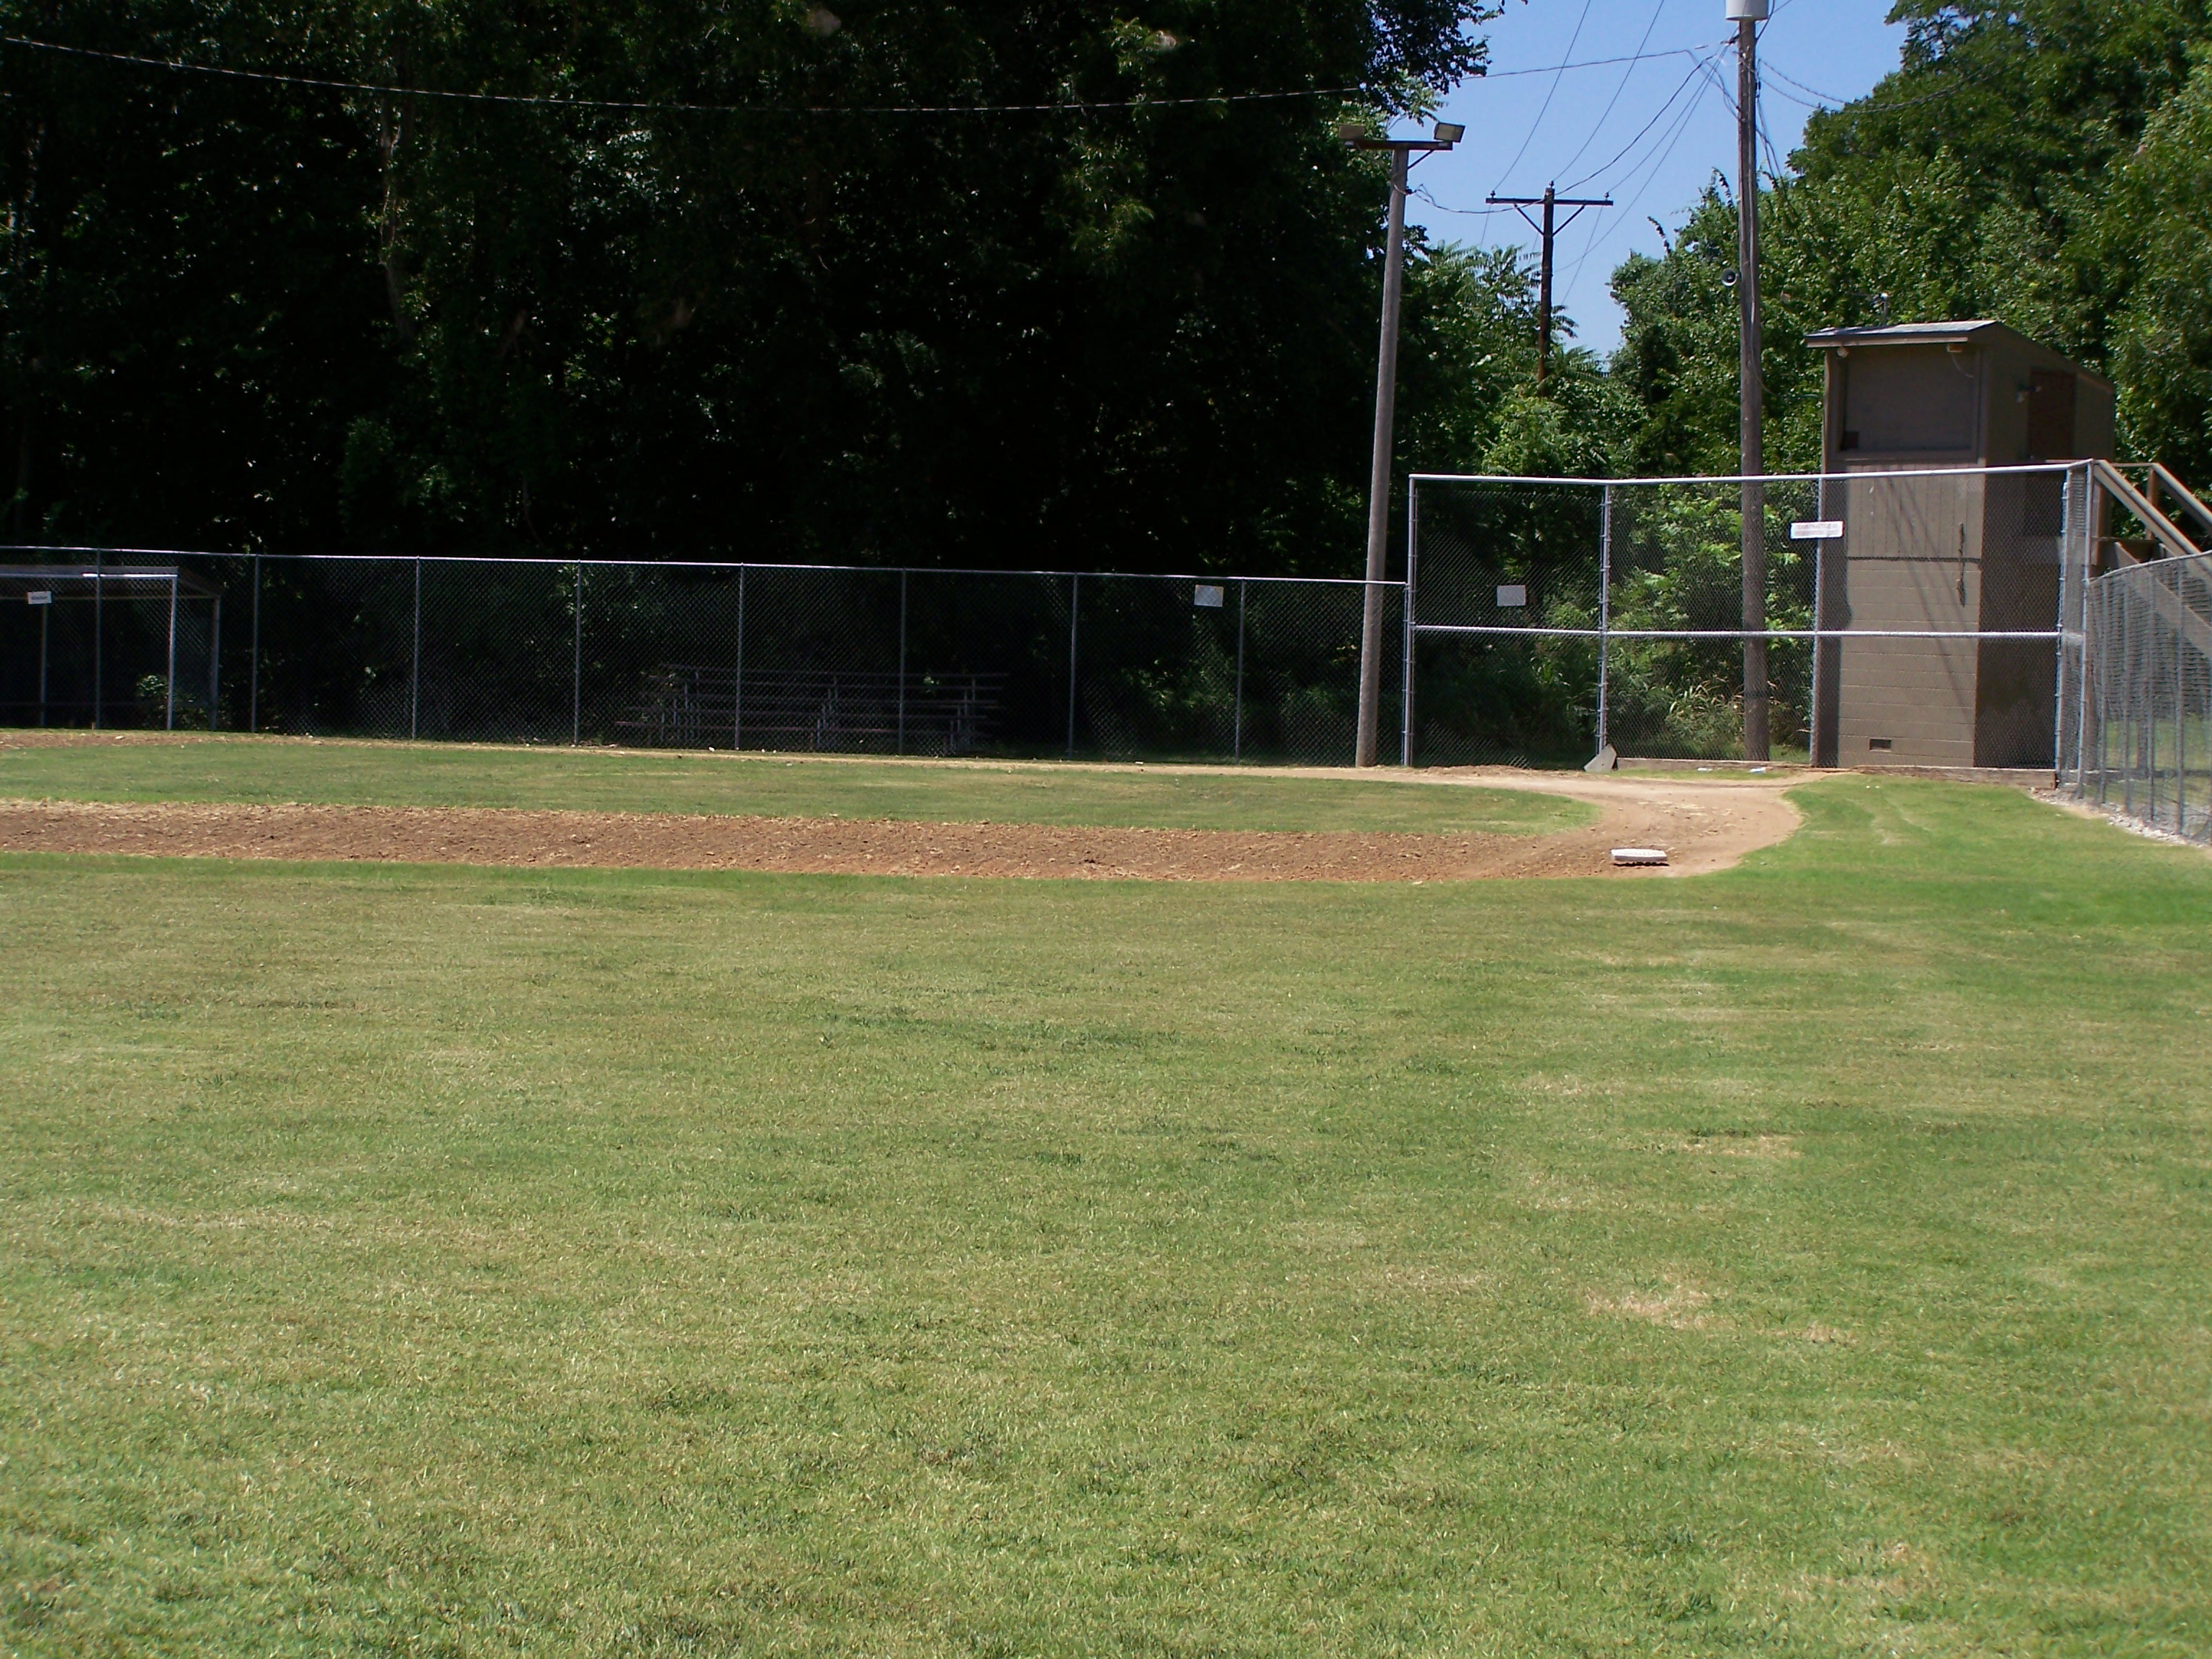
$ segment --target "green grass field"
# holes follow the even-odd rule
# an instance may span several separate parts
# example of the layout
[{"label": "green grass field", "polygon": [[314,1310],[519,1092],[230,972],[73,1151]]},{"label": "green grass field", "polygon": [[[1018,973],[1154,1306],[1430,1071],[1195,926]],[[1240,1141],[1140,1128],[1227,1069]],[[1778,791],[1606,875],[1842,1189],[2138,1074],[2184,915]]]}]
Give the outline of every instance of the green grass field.
[{"label": "green grass field", "polygon": [[1592,810],[1570,799],[1464,785],[1168,770],[979,763],[953,765],[688,753],[468,748],[449,745],[234,739],[161,744],[125,742],[63,748],[0,748],[0,798],[53,798],[118,801],[284,801],[387,805],[509,807],[1238,830],[1357,830],[1445,833],[1537,833],[1590,821]]},{"label": "green grass field", "polygon": [[18,1654],[2199,1655],[2212,1648],[2212,862],[1984,787],[1842,777],[1800,788],[1806,829],[1730,874],[1696,879],[1310,887],[895,880],[1,858],[0,1644]]}]

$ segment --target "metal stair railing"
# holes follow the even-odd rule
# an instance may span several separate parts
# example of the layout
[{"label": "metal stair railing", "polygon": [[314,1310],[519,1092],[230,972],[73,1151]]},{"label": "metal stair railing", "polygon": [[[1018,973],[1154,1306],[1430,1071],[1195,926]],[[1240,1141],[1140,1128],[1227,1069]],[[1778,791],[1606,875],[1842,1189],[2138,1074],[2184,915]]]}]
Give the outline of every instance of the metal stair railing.
[{"label": "metal stair railing", "polygon": [[2145,493],[2155,502],[2160,488],[2204,531],[2212,532],[2212,507],[2209,507],[2193,494],[2162,463],[2148,463],[2147,472],[2151,486]]},{"label": "metal stair railing", "polygon": [[[2088,463],[2093,483],[2142,522],[2169,556],[2196,556],[2204,550],[2189,538],[2110,461],[2100,459]],[[2201,514],[2207,510],[2177,483],[2172,486]],[[2163,467],[2151,463],[2156,472],[2170,478]],[[2207,523],[2212,525],[2212,515],[2208,515]]]}]

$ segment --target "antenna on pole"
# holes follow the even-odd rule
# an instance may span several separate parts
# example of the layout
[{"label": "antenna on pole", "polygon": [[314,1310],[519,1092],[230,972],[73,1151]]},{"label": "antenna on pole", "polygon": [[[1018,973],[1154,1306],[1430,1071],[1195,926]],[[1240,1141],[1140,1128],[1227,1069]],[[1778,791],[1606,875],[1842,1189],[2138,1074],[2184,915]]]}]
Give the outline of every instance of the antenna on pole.
[{"label": "antenna on pole", "polygon": [[[1486,198],[1488,204],[1510,206],[1537,232],[1540,239],[1539,347],[1537,383],[1540,386],[1548,376],[1553,332],[1553,246],[1556,234],[1564,232],[1585,209],[1613,206],[1612,198],[1567,198],[1557,197],[1554,186],[1548,185],[1540,198],[1510,198],[1492,194]],[[1565,220],[1554,222],[1557,208],[1572,209]],[[1528,208],[1541,207],[1541,221],[1530,217]]]}]

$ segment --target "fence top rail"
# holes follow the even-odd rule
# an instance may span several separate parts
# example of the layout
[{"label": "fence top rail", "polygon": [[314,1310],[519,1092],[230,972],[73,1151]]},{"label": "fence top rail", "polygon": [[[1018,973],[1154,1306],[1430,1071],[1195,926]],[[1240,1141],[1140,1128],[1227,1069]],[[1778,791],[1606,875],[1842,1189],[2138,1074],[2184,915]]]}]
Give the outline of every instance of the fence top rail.
[{"label": "fence top rail", "polygon": [[173,566],[106,566],[95,568],[83,568],[70,565],[0,565],[0,585],[71,582],[91,586],[109,582],[143,582],[178,585],[199,595],[215,592],[189,572]]},{"label": "fence top rail", "polygon": [[2102,573],[2093,579],[2096,584],[2117,583],[2124,579],[2149,583],[2162,582],[2165,579],[2185,572],[2212,581],[2212,550],[2191,555],[2172,554],[2120,566]]},{"label": "fence top rail", "polygon": [[[356,552],[262,553],[233,550],[173,550],[0,543],[0,552],[231,560],[258,558],[276,562],[314,562],[354,563],[529,565],[565,568],[793,572],[896,575],[1013,577],[1151,581],[1199,585],[1270,584],[1363,588],[1370,585],[1363,577],[1282,576],[946,567],[861,566],[821,563],[502,555],[374,553]],[[1403,588],[1403,578],[1392,578],[1370,584],[1386,589]],[[104,567],[106,577],[116,579],[127,567]],[[57,571],[67,567],[45,566],[25,568]],[[164,567],[160,579],[168,580],[172,572]],[[86,569],[82,576],[90,580],[96,573]]]},{"label": "fence top rail", "polygon": [[2085,461],[2029,463],[2007,465],[1863,469],[1834,473],[1800,472],[1749,475],[1692,475],[1636,477],[1602,477],[1429,473],[1409,474],[1411,483],[1469,483],[1564,485],[1632,488],[1669,485],[1856,482],[1876,478],[2072,473],[2089,465]]}]

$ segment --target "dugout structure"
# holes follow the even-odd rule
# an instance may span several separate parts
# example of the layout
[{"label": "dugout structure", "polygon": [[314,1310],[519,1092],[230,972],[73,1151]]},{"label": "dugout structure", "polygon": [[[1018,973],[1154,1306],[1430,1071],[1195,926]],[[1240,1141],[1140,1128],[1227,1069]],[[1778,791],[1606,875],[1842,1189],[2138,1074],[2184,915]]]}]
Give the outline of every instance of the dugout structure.
[{"label": "dugout structure", "polygon": [[2114,393],[2111,384],[1999,322],[1977,320],[1817,331],[1804,343],[1824,352],[1824,473],[1831,481],[1823,513],[1844,528],[1821,570],[1817,606],[1822,629],[1814,674],[1825,691],[1809,745],[1814,764],[2045,768],[2055,764],[2058,659],[2049,636],[2060,611],[2069,524],[2087,510],[2086,493],[2051,464],[2112,456]]}]

